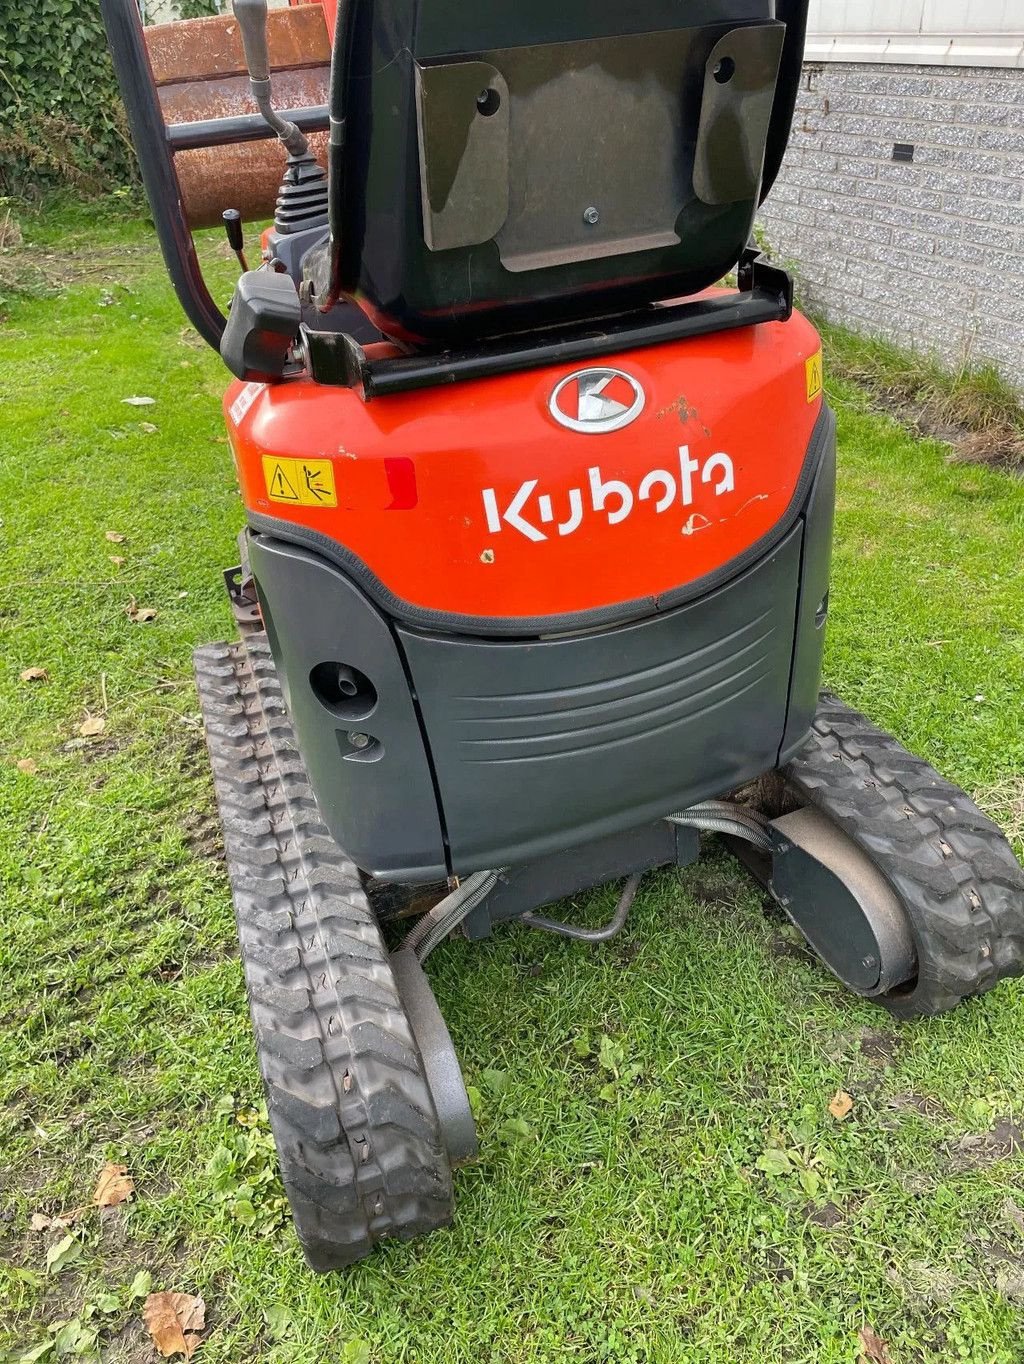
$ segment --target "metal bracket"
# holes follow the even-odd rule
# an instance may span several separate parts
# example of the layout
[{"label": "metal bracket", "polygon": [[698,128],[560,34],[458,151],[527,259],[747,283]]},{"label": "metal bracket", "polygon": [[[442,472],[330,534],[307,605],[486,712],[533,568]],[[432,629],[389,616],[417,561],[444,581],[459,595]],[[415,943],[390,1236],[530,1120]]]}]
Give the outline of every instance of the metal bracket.
[{"label": "metal bracket", "polygon": [[234,618],[240,627],[262,628],[262,613],[256,592],[254,580],[247,563],[223,570],[223,575]]},{"label": "metal bracket", "polygon": [[769,890],[831,971],[853,991],[867,998],[887,993],[914,976],[917,968],[916,952],[907,918],[897,894],[866,852],[824,814],[810,806],[771,822],[774,843]]}]

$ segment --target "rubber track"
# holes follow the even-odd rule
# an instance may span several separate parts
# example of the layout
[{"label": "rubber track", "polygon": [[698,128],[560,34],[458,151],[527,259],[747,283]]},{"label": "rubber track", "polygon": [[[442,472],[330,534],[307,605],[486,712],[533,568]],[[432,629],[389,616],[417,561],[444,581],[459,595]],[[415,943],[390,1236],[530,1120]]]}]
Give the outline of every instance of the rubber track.
[{"label": "rubber track", "polygon": [[219,805],[252,1018],[282,1174],[300,1242],[310,1266],[319,1272],[342,1267],[366,1256],[384,1237],[409,1239],[450,1223],[453,1206],[451,1173],[421,1061],[393,977],[386,950],[356,869],[326,831],[300,758],[265,635],[252,634],[246,643],[210,645],[196,651],[194,660]]},{"label": "rubber track", "polygon": [[809,743],[783,772],[788,785],[803,801],[819,807],[870,855],[899,895],[910,920],[918,952],[919,974],[914,984],[877,1000],[899,1018],[940,1014],[1024,971],[1024,873],[1003,833],[966,794],[834,696],[823,693]]}]

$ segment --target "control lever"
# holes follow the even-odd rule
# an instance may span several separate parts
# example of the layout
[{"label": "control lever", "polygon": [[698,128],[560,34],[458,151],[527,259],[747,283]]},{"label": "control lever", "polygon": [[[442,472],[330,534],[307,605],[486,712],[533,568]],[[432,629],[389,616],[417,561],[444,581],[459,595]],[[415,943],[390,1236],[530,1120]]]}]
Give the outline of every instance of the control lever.
[{"label": "control lever", "polygon": [[229,246],[238,261],[242,271],[245,272],[249,269],[244,251],[244,239],[241,215],[238,209],[230,208],[223,211],[222,219]]}]

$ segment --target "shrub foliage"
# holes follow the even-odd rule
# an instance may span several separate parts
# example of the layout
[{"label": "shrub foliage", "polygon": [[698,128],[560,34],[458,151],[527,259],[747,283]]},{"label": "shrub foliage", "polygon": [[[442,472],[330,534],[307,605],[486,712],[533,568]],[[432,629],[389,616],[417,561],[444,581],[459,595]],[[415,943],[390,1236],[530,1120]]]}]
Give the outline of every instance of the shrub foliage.
[{"label": "shrub foliage", "polygon": [[[53,188],[69,187],[85,195],[99,194],[136,181],[137,169],[100,16],[98,0],[4,0],[0,5],[0,194],[32,199]],[[180,7],[184,17],[216,11],[216,0],[188,0]]]}]

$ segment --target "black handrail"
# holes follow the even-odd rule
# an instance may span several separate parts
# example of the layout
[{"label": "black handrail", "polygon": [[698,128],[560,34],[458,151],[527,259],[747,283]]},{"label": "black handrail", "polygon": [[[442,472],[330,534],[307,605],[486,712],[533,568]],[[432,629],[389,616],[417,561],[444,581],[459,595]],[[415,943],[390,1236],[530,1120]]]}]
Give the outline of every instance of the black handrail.
[{"label": "black handrail", "polygon": [[146,191],[163,257],[173,286],[186,315],[203,338],[217,350],[227,321],[207,288],[197,256],[174,164],[174,147],[168,137],[152,71],[136,0],[100,0],[100,8]]},{"label": "black handrail", "polygon": [[[277,136],[259,113],[224,117],[167,125],[166,136],[173,152],[221,146],[270,139]],[[325,131],[328,126],[328,106],[313,106],[302,110],[281,111],[281,118],[293,123],[303,132]]]}]

